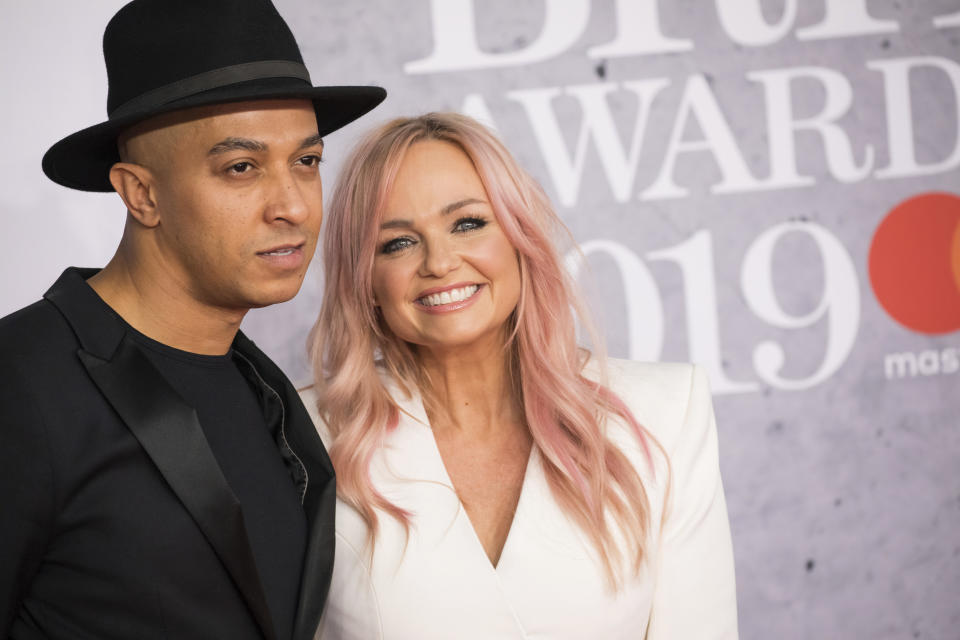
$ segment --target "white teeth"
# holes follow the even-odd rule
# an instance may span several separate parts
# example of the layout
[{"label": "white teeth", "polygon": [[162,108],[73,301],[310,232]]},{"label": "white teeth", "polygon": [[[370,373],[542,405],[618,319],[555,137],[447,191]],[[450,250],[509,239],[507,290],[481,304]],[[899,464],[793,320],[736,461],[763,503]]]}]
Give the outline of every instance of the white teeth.
[{"label": "white teeth", "polygon": [[266,252],[262,255],[279,256],[283,256],[292,254],[295,250],[291,248],[284,249],[268,252]]},{"label": "white teeth", "polygon": [[470,285],[468,286],[431,295],[420,298],[419,302],[425,306],[436,306],[466,300],[476,293],[480,285]]}]

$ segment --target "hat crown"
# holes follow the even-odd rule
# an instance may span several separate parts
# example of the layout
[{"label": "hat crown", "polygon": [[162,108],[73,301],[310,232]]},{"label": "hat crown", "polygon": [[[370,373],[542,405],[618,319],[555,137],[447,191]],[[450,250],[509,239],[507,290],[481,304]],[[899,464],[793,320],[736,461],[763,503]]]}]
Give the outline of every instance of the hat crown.
[{"label": "hat crown", "polygon": [[269,0],[134,0],[119,11],[108,24],[104,33],[103,46],[109,84],[107,110],[110,114],[129,100],[164,86],[211,71],[246,63],[278,60],[302,64],[302,58],[295,40],[287,25]]},{"label": "hat crown", "polygon": [[163,113],[218,104],[281,99],[309,100],[314,107],[319,135],[327,135],[379,105],[387,93],[378,86],[314,86],[291,31],[269,0],[132,0],[111,19],[104,33],[103,48],[108,76],[108,120],[73,133],[53,145],[42,158],[43,171],[54,181],[68,187],[91,191],[111,191],[110,168],[118,161],[117,136],[130,126]]}]

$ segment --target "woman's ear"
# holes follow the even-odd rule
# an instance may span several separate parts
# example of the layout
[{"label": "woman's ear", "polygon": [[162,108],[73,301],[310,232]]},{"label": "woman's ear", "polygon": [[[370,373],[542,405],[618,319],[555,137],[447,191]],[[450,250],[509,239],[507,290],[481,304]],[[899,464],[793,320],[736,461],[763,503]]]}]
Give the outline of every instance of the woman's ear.
[{"label": "woman's ear", "polygon": [[153,228],[158,225],[160,221],[156,195],[155,180],[151,171],[144,166],[125,162],[117,162],[110,168],[109,178],[112,185],[124,202],[130,215],[144,226]]}]

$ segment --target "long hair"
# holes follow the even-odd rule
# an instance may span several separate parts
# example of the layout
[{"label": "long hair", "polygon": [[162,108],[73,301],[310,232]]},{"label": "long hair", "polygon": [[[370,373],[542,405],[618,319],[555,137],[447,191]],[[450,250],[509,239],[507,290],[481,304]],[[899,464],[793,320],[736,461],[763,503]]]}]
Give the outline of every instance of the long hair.
[{"label": "long hair", "polygon": [[368,526],[368,541],[374,545],[378,529],[378,510],[398,519],[409,532],[410,514],[388,501],[373,487],[369,475],[370,461],[387,433],[398,425],[399,412],[381,378],[380,367],[408,394],[424,383],[414,347],[395,337],[374,307],[372,273],[379,227],[385,203],[407,149],[421,140],[438,140],[455,144],[471,159],[485,189],[497,222],[518,254],[522,288],[508,338],[510,376],[523,407],[527,427],[544,460],[545,473],[554,498],[591,541],[613,587],[620,585],[626,560],[637,575],[644,560],[644,547],[650,520],[650,507],[640,476],[625,455],[606,436],[607,416],[617,416],[633,431],[650,463],[649,437],[620,398],[607,388],[601,359],[599,382],[582,374],[589,354],[576,343],[576,321],[589,332],[590,324],[555,246],[561,235],[571,239],[539,184],[520,167],[493,133],[469,117],[450,113],[431,113],[419,117],[395,119],[367,135],[352,152],[340,174],[327,215],[323,249],[325,287],[321,312],[310,338],[319,408],[334,439],[329,452],[338,476],[338,495],[361,515]]}]

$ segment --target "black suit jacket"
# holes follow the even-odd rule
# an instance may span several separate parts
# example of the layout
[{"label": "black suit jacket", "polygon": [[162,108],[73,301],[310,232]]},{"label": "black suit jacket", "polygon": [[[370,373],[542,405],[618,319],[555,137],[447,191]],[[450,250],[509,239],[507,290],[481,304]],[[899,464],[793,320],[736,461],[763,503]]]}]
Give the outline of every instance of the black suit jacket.
[{"label": "black suit jacket", "polygon": [[[125,326],[84,281],[96,271],[68,269],[38,303],[0,320],[0,635],[5,638],[230,639],[275,639],[275,633],[237,501],[211,453],[194,411],[171,389],[127,333]],[[335,486],[332,466],[309,416],[285,375],[249,340],[239,333],[233,346],[247,364],[281,455],[291,471],[291,481],[300,491],[309,529],[294,637],[298,640],[313,638],[329,587],[333,561]]]}]

